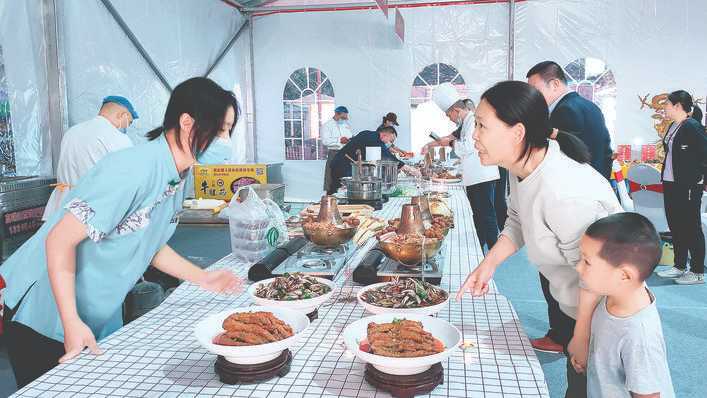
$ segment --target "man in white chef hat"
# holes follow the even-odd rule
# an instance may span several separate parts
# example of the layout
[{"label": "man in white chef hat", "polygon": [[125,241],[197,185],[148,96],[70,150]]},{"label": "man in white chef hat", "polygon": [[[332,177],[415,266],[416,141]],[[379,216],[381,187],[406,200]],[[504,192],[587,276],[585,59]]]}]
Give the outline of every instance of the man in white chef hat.
[{"label": "man in white chef hat", "polygon": [[461,158],[462,170],[462,177],[473,212],[473,219],[482,250],[484,250],[484,243],[489,250],[497,241],[499,232],[494,204],[495,200],[495,183],[499,178],[499,170],[497,166],[483,166],[474,145],[472,137],[475,127],[474,112],[467,105],[452,83],[443,83],[436,88],[433,94],[432,100],[460,130],[459,138],[451,134],[438,141],[427,144],[423,149],[424,154],[429,147],[448,145],[453,146],[456,154]]}]

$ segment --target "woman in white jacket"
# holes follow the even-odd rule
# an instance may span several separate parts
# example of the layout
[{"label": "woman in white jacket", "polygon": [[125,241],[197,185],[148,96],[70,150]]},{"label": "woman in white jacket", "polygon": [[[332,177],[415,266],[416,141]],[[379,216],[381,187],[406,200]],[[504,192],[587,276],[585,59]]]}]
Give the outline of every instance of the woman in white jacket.
[{"label": "woman in white jacket", "polygon": [[551,294],[558,301],[563,315],[560,342],[570,357],[567,368],[568,386],[567,397],[580,398],[586,396],[586,378],[581,374],[586,363],[591,317],[598,298],[579,286],[579,276],[575,268],[580,258],[579,241],[586,228],[594,221],[622,210],[608,181],[588,164],[589,156],[588,150],[578,138],[565,133],[553,133],[549,120],[547,104],[539,91],[524,82],[506,81],[497,84],[485,92],[476,111],[476,126],[473,137],[482,164],[500,166],[508,169],[510,174],[510,195],[507,221],[497,243],[473,272],[468,276],[457,297],[468,291],[475,296],[484,295],[488,290],[488,285],[497,267],[522,247],[526,245],[529,259],[549,281]]}]

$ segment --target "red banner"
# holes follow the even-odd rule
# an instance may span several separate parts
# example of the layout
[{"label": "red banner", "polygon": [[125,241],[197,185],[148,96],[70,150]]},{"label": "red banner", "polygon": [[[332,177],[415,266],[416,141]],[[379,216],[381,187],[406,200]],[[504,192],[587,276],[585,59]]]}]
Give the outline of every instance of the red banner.
[{"label": "red banner", "polygon": [[618,153],[617,160],[620,162],[624,162],[631,161],[631,145],[617,145],[617,155]]},{"label": "red banner", "polygon": [[376,0],[376,2],[379,8],[384,14],[387,20],[388,16],[388,1],[386,0]]},{"label": "red banner", "polygon": [[656,159],[656,146],[657,145],[653,144],[642,145],[642,151],[641,160],[644,162],[654,160]]},{"label": "red banner", "polygon": [[401,41],[404,42],[405,30],[405,23],[402,15],[398,9],[396,7],[395,26],[395,30],[396,34],[400,37]]}]

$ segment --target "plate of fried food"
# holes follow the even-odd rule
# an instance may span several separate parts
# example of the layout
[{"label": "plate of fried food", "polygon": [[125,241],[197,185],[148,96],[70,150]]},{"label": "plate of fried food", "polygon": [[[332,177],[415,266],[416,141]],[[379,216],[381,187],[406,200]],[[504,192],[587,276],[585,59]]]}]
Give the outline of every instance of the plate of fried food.
[{"label": "plate of fried food", "polygon": [[462,176],[458,174],[453,174],[449,171],[445,170],[445,171],[434,173],[431,179],[433,182],[440,183],[457,183],[462,181]]},{"label": "plate of fried food", "polygon": [[248,294],[256,305],[275,306],[297,310],[307,314],[314,311],[331,297],[336,286],[332,281],[326,279],[310,276],[300,273],[287,273],[282,276],[265,280],[255,283],[249,287]]},{"label": "plate of fried food", "polygon": [[225,357],[227,361],[237,364],[259,364],[275,359],[285,350],[296,344],[303,332],[310,324],[309,318],[302,312],[290,309],[277,307],[254,306],[229,310],[214,314],[208,316],[196,324],[194,331],[195,336],[198,342],[211,353]]},{"label": "plate of fried food", "polygon": [[343,333],[344,340],[348,350],[361,360],[370,364],[382,372],[393,375],[410,375],[422,373],[430,368],[434,364],[444,361],[458,349],[463,341],[461,332],[454,326],[445,320],[418,314],[381,314],[363,318],[347,326]]},{"label": "plate of fried food", "polygon": [[411,313],[425,315],[431,315],[435,314],[447,306],[449,301],[449,294],[445,290],[426,282],[411,278],[400,278],[393,281],[373,284],[362,288],[357,295],[358,302],[369,312],[375,314],[391,313],[398,314]]}]

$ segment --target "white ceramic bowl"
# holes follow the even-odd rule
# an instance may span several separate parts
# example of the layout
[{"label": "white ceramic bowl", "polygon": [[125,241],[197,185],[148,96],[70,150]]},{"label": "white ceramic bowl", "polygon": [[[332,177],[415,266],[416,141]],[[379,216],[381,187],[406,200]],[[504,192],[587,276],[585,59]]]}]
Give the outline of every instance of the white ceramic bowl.
[{"label": "white ceramic bowl", "polygon": [[329,299],[332,295],[336,286],[333,282],[327,279],[314,277],[316,280],[330,287],[331,289],[328,293],[314,298],[308,299],[285,301],[287,300],[275,300],[257,297],[255,294],[257,287],[261,284],[267,284],[275,280],[273,278],[264,280],[252,284],[248,289],[248,293],[254,303],[258,305],[269,306],[273,306],[291,309],[299,311],[305,314],[308,314],[314,311]]},{"label": "white ceramic bowl", "polygon": [[364,308],[367,311],[374,314],[410,314],[408,313],[423,315],[433,315],[444,309],[448,305],[450,297],[449,293],[447,291],[447,299],[443,302],[437,305],[414,308],[391,308],[374,305],[363,300],[363,295],[366,291],[380,287],[392,282],[383,282],[369,285],[359,290],[357,297],[358,301]]},{"label": "white ceramic bowl", "polygon": [[[201,345],[213,354],[224,356],[229,362],[237,364],[254,364],[263,363],[275,359],[285,350],[296,344],[302,333],[310,324],[309,318],[303,312],[279,307],[273,307],[253,306],[234,309],[210,315],[197,323],[194,329],[195,337]],[[214,337],[223,332],[222,322],[230,315],[239,312],[255,312],[258,311],[265,311],[273,313],[273,315],[287,324],[293,329],[293,336],[276,342],[249,346],[229,346],[213,344]]]},{"label": "white ceramic bowl", "polygon": [[[454,326],[445,320],[418,314],[380,314],[363,318],[347,326],[343,332],[344,340],[348,350],[361,360],[370,364],[382,372],[393,375],[411,375],[421,373],[429,369],[432,365],[446,360],[453,352],[459,348],[463,341],[461,332]],[[398,358],[381,356],[362,351],[359,347],[360,342],[367,338],[367,327],[370,322],[381,323],[391,322],[395,319],[404,319],[422,322],[424,330],[430,333],[444,344],[445,350],[440,353],[423,357],[409,358]]]}]

